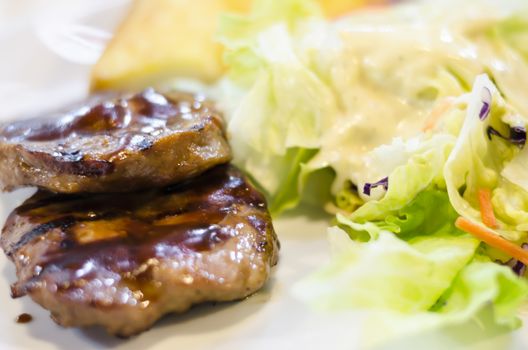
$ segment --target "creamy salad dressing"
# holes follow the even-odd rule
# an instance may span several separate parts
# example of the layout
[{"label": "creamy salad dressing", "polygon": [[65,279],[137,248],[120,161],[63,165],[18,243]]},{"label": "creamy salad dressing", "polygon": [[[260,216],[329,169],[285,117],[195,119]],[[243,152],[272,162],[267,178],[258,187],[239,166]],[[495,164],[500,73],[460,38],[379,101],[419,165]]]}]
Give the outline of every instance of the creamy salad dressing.
[{"label": "creamy salad dressing", "polygon": [[[528,86],[528,72],[524,58],[504,39],[497,39],[497,27],[527,5],[523,0],[510,0],[507,4],[494,0],[469,1],[412,1],[406,5],[354,13],[333,22],[314,15],[289,22],[290,17],[262,24],[262,30],[252,34],[253,27],[233,21],[220,36],[223,42],[228,44],[231,70],[216,86],[213,96],[225,112],[236,164],[254,176],[271,198],[281,193],[278,201],[287,206],[296,201],[293,182],[318,169],[332,167],[337,176],[332,189],[335,195],[349,179],[359,187],[368,182],[377,182],[406,161],[406,157],[380,163],[370,154],[379,146],[392,144],[396,137],[403,143],[422,134],[441,130],[457,135],[460,125],[459,116],[451,117],[449,102],[469,92],[476,77],[487,72],[496,82],[499,89],[520,113],[528,115],[528,103],[515,79]],[[319,152],[306,164],[302,154],[306,149]],[[303,169],[299,175],[295,167],[301,164]]]},{"label": "creamy salad dressing", "polygon": [[497,44],[500,47],[489,47],[488,50],[501,50],[501,58],[490,55],[488,60],[488,64],[497,84],[504,95],[508,97],[509,102],[516,108],[521,115],[528,116],[528,100],[526,97],[526,90],[518,87],[528,86],[528,70],[526,67],[525,59],[512,49],[504,45]]},{"label": "creamy salad dressing", "polygon": [[347,179],[361,187],[365,182],[375,182],[386,176],[401,163],[374,164],[368,153],[382,145],[392,143],[395,137],[405,140],[421,134],[429,121],[433,110],[449,96],[459,96],[467,91],[475,76],[485,71],[485,63],[491,61],[488,47],[484,44],[478,46],[467,37],[478,28],[485,28],[491,21],[480,18],[473,20],[454,15],[449,20],[423,19],[419,13],[402,11],[389,25],[386,21],[377,21],[376,16],[351,16],[333,24],[335,30],[327,32],[340,36],[341,48],[339,53],[332,53],[335,61],[331,66],[330,81],[340,103],[341,113],[336,123],[322,134],[320,151],[309,164],[310,168],[333,167],[336,171],[337,177],[333,189],[334,193],[341,189]]}]

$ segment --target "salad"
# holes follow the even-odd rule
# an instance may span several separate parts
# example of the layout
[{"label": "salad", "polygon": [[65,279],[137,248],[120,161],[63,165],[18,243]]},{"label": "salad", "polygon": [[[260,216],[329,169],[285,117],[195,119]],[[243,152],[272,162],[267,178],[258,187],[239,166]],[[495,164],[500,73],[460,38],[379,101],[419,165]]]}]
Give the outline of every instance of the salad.
[{"label": "salad", "polygon": [[327,232],[334,254],[332,260],[294,288],[294,295],[320,310],[352,309],[368,312],[378,327],[384,324],[387,334],[464,322],[490,310],[495,324],[512,329],[519,326],[518,310],[528,297],[528,283],[524,276],[528,253],[528,156],[526,133],[528,121],[528,4],[525,0],[417,1],[359,11],[331,21],[324,18],[315,2],[307,0],[257,1],[250,16],[224,15],[217,38],[227,50],[224,58],[230,72],[217,84],[214,93],[225,111],[236,162],[256,181],[268,197],[275,216],[304,202],[319,206],[336,215]]}]

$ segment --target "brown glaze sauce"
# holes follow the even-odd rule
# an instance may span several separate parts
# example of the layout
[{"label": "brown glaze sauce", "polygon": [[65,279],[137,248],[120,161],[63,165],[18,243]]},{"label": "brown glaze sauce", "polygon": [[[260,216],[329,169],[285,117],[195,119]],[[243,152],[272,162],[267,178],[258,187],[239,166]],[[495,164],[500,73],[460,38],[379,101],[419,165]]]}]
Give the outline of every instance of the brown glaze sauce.
[{"label": "brown glaze sauce", "polygon": [[34,319],[33,318],[30,314],[26,313],[21,313],[15,320],[15,322],[21,324],[25,324],[30,322]]},{"label": "brown glaze sauce", "polygon": [[[60,271],[70,276],[66,280],[74,280],[81,275],[85,279],[95,279],[102,270],[121,274],[123,283],[143,291],[143,298],[155,299],[155,288],[149,285],[151,269],[156,260],[180,256],[190,253],[207,251],[231,238],[236,232],[234,227],[221,223],[226,216],[237,211],[240,205],[265,208],[264,198],[247,182],[239,171],[228,165],[220,166],[193,180],[163,189],[130,194],[104,194],[88,196],[78,195],[55,195],[44,192],[39,192],[16,210],[16,215],[27,217],[31,221],[39,224],[31,231],[26,233],[12,249],[12,254],[37,237],[45,234],[58,227],[66,234],[56,249],[50,250],[37,263],[39,271],[35,279],[47,272]],[[260,230],[265,229],[265,217],[251,214],[246,223]],[[25,292],[19,290],[12,293],[17,297]],[[104,237],[97,237],[97,232],[104,232]],[[63,291],[76,286],[66,285]]]},{"label": "brown glaze sauce", "polygon": [[[170,126],[179,125],[183,127],[199,113],[207,113],[208,109],[201,98],[185,94],[177,95],[177,101],[152,89],[148,89],[134,95],[124,95],[120,97],[111,99],[107,96],[97,96],[93,98],[93,102],[88,102],[66,113],[61,113],[51,118],[37,118],[16,122],[0,127],[0,136],[8,140],[20,142],[25,141],[33,141],[38,142],[55,141],[72,137],[102,134],[116,134],[116,136],[122,136],[120,141],[123,147],[133,142],[140,142],[134,135],[155,135]],[[126,130],[128,135],[120,135],[121,130]]]}]

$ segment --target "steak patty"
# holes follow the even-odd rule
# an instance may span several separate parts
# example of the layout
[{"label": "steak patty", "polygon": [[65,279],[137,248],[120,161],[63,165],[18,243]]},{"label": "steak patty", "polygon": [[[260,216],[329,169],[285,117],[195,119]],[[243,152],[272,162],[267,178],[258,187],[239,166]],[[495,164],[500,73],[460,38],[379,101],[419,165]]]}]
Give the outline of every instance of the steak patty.
[{"label": "steak patty", "polygon": [[66,193],[89,192],[123,192],[167,185],[195,176],[216,165],[228,162],[231,156],[220,115],[204,100],[192,95],[180,93],[160,94],[150,88],[138,94],[125,94],[115,97],[104,95],[93,97],[88,101],[67,111],[43,118],[37,118],[0,125],[0,188],[10,190],[23,186],[38,186],[52,191]]},{"label": "steak patty", "polygon": [[276,263],[278,254],[278,243],[263,196],[252,187],[234,166],[221,165],[196,178],[174,186],[144,192],[127,194],[65,195],[40,191],[13,212],[7,220],[1,236],[1,245],[8,257],[15,263],[18,280],[12,287],[13,298],[28,294],[38,303],[50,311],[53,319],[62,326],[79,326],[102,325],[110,333],[122,336],[129,336],[147,329],[164,314],[172,312],[183,312],[194,304],[210,301],[229,301],[244,298],[262,287],[269,277],[270,267]]}]

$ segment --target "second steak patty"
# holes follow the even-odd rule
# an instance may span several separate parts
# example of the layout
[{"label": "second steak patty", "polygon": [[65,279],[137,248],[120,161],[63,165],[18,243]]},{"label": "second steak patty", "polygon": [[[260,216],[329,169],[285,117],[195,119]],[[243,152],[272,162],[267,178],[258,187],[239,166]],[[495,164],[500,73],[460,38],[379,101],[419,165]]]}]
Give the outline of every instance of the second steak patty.
[{"label": "second steak patty", "polygon": [[163,186],[193,177],[216,165],[228,162],[231,158],[230,148],[226,140],[221,116],[205,100],[189,94],[179,93],[161,94],[150,88],[138,94],[126,94],[110,97],[106,95],[92,97],[86,102],[67,111],[46,117],[14,122],[0,126],[0,189],[10,190],[23,186],[36,186],[61,193],[94,192],[125,192],[146,188]]},{"label": "second steak patty", "polygon": [[215,168],[196,178],[167,188],[132,194],[76,195],[61,195],[39,192],[12,213],[5,225],[1,239],[2,249],[16,265],[18,280],[12,287],[13,297],[29,294],[37,303],[50,310],[53,320],[64,326],[78,326],[101,325],[114,335],[129,336],[149,328],[161,316],[170,312],[183,312],[194,304],[209,301],[229,301],[243,298],[261,288],[269,277],[271,266],[277,262],[278,243],[263,196],[251,186],[237,169],[227,164]]}]

